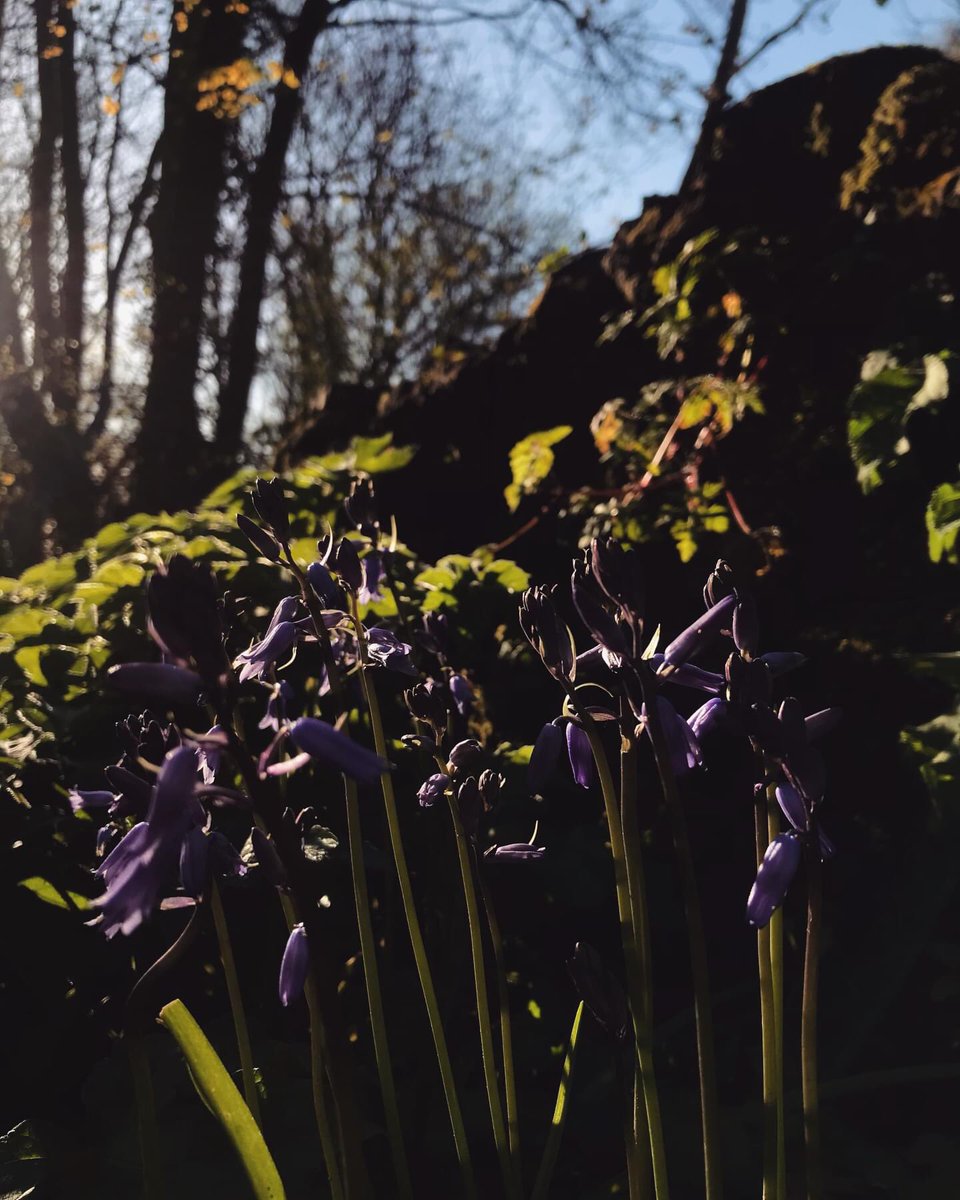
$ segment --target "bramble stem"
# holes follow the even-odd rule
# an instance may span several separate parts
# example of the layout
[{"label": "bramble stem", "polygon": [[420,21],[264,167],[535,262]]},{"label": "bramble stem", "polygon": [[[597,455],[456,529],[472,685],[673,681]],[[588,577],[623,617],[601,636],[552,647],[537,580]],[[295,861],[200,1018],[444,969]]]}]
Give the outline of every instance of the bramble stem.
[{"label": "bramble stem", "polygon": [[249,1033],[229,929],[218,885],[211,879],[210,892],[210,903],[237,1041],[245,1101],[257,1126],[263,1128],[259,1105],[259,1097]]},{"label": "bramble stem", "polygon": [[[380,779],[388,828],[406,922],[432,1034],[446,1102],[466,1195],[473,1198],[476,1194],[469,1147],[427,953],[417,912],[404,849],[392,780],[388,771]],[[355,624],[361,661],[361,683],[370,718],[376,752],[385,758],[387,749],[376,691],[368,675],[365,637],[357,614],[356,599],[351,597],[352,614]]]},{"label": "bramble stem", "polygon": [[363,858],[361,820],[356,781],[344,776],[349,849],[364,975],[375,1055],[391,1152],[399,1195],[412,1200],[413,1192],[404,1146],[386,1025],[374,934],[370,912],[366,873]]},{"label": "bramble stem", "polygon": [[803,983],[801,1041],[802,1085],[806,1161],[806,1190],[808,1200],[822,1200],[822,1176],[820,1152],[820,1129],[817,1069],[817,1024],[820,936],[822,904],[821,860],[814,819],[807,847],[808,894],[808,908]]}]

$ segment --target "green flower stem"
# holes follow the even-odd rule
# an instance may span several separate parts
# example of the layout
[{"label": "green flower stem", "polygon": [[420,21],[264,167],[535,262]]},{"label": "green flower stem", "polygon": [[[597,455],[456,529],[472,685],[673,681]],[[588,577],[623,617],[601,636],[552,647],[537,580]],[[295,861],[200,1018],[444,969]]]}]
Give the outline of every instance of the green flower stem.
[{"label": "green flower stem", "polygon": [[[381,787],[398,882],[412,948],[436,1051],[441,1078],[466,1195],[473,1198],[476,1194],[469,1147],[430,967],[415,904],[402,838],[391,775],[386,771],[381,777]],[[368,675],[365,642],[357,613],[355,599],[351,598],[361,660],[361,681],[370,719],[377,754],[385,757],[387,750],[380,711],[375,689]]]},{"label": "green flower stem", "polygon": [[509,1148],[517,1177],[521,1178],[521,1165],[518,1110],[509,997],[501,932],[491,893],[482,873],[478,872],[481,896],[485,909],[497,976],[499,1014],[503,1078]]},{"label": "green flower stem", "polygon": [[707,955],[697,883],[682,802],[670,762],[657,704],[656,689],[647,670],[641,673],[648,728],[663,792],[672,826],[674,846],[685,904],[694,993],[694,1009],[701,1103],[705,1186],[705,1200],[720,1200],[722,1193],[719,1118],[717,1098],[715,1057]]},{"label": "green flower stem", "polygon": [[451,794],[449,802],[466,905],[473,969],[483,1072],[495,1143],[507,1194],[514,1198],[520,1197],[520,1188],[514,1169],[507,1136],[497,1077],[495,1049],[489,1005],[479,909],[474,881],[471,851],[457,809],[457,798]]},{"label": "green flower stem", "polygon": [[144,1200],[164,1200],[164,1192],[154,1092],[151,1071],[144,1038],[136,1033],[126,1038],[129,1059],[133,1080],[137,1115]]},{"label": "green flower stem", "polygon": [[[772,982],[776,1061],[776,1200],[786,1200],[785,1090],[784,1053],[784,959],[783,916],[782,909],[778,909],[773,915],[769,924],[770,962]],[[780,834],[779,808],[773,784],[767,790],[767,834],[769,843]]]},{"label": "green flower stem", "polygon": [[[330,1186],[331,1200],[343,1200],[344,1189],[336,1141],[330,1119],[325,1090],[326,1084],[324,1039],[317,985],[310,972],[305,985],[305,998],[308,1005],[311,1072],[311,1087],[315,1118]],[[281,891],[278,895],[288,931],[298,923],[298,914],[296,906],[290,896]]]},{"label": "green flower stem", "polygon": [[812,823],[811,835],[807,845],[808,905],[803,981],[801,1043],[802,1085],[806,1162],[806,1186],[807,1200],[821,1200],[823,1194],[820,1152],[820,1128],[817,1068],[817,1023],[820,937],[822,901],[821,864],[815,821]]},{"label": "green flower stem", "polygon": [[370,912],[366,873],[363,857],[360,811],[356,782],[344,776],[349,849],[364,974],[375,1054],[394,1169],[399,1196],[412,1200],[413,1192],[404,1146],[386,1025],[374,934]]},{"label": "green flower stem", "polygon": [[[666,1157],[658,1092],[652,1050],[653,1008],[652,958],[649,919],[642,854],[642,841],[637,808],[637,746],[633,738],[621,741],[620,807],[626,870],[629,888],[636,954],[635,970],[639,973],[636,988],[641,1001],[640,1034],[637,1038],[637,1071],[643,1096],[643,1112],[634,1101],[634,1124],[638,1140],[648,1135],[655,1190],[658,1200],[668,1196]],[[645,1118],[646,1129],[641,1128]]]},{"label": "green flower stem", "polygon": [[[782,1117],[777,1105],[778,1089],[777,1028],[771,954],[771,929],[768,925],[757,930],[757,944],[761,1023],[763,1117],[763,1200],[778,1200],[777,1180],[778,1168],[778,1120]],[[768,845],[767,807],[764,791],[756,792],[754,806],[756,859],[758,868],[762,862]]]},{"label": "green flower stem", "polygon": [[[646,1076],[652,1076],[652,1056],[648,1031],[644,1028],[644,1015],[648,1006],[644,995],[641,964],[638,953],[631,894],[620,814],[619,800],[611,771],[596,724],[589,712],[579,704],[572,688],[567,693],[590,743],[600,782],[607,820],[615,877],[617,900],[633,1029],[637,1051],[637,1065],[642,1077],[646,1106],[648,1090],[652,1083]],[[650,1122],[650,1109],[654,1112],[656,1122],[658,1107],[650,1103],[647,1114],[648,1134],[656,1200],[667,1200],[669,1194],[662,1136],[657,1137]],[[639,1145],[639,1139],[634,1131],[634,1146]]]},{"label": "green flower stem", "polygon": [[229,930],[218,885],[212,880],[210,890],[210,902],[238,1047],[245,1102],[257,1126],[263,1128],[259,1105],[259,1096],[249,1034],[244,1007]]},{"label": "green flower stem", "polygon": [[564,1061],[551,1125],[534,1188],[530,1200],[546,1200],[559,1151],[567,1112],[569,1092],[576,1060],[577,1043],[584,1005],[582,1000],[578,1006],[572,1026],[568,1048]]}]

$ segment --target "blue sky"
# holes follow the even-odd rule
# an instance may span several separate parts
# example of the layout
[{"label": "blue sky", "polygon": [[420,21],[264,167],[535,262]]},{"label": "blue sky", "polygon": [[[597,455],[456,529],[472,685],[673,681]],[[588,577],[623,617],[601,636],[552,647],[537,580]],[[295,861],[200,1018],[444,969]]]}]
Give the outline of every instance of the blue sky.
[{"label": "blue sky", "polygon": [[[553,189],[559,177],[566,190],[564,200],[591,243],[608,242],[618,224],[639,214],[643,195],[675,190],[686,163],[689,141],[665,134],[651,140],[595,126],[590,139],[591,147],[580,162],[580,179],[562,169],[547,185]],[[937,40],[950,17],[960,21],[959,0],[889,0],[882,8],[873,0],[836,0],[827,6],[829,20],[809,19],[801,29],[775,45],[736,82],[736,94],[741,95],[831,56],[873,45]],[[546,79],[538,84],[535,119],[527,124],[527,142],[548,151],[558,148],[566,134],[565,117]],[[796,0],[754,0],[751,10],[752,34],[745,42],[749,48],[796,11]],[[694,0],[682,6],[679,0],[662,0],[651,7],[665,25],[681,26],[684,10],[704,11],[714,18],[720,2]],[[714,63],[699,50],[673,50],[678,62],[699,83],[709,81]],[[495,78],[502,63],[484,62],[480,71]]]}]

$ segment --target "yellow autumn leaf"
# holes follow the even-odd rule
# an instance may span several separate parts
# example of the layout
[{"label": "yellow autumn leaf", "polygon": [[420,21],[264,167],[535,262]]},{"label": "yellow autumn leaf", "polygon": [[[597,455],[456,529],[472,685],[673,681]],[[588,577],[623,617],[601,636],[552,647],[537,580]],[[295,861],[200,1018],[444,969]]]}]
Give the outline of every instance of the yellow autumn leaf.
[{"label": "yellow autumn leaf", "polygon": [[376,135],[376,141],[381,144],[386,144],[393,140],[393,134],[392,130],[386,129],[381,129]]},{"label": "yellow autumn leaf", "polygon": [[283,74],[283,68],[281,62],[274,60],[267,62],[267,71],[270,81],[275,83],[279,81]]},{"label": "yellow autumn leaf", "polygon": [[126,66],[122,64],[116,66],[111,74],[110,81],[113,86],[119,86],[124,78],[126,70]]},{"label": "yellow autumn leaf", "polygon": [[296,89],[300,87],[300,80],[292,69],[288,68],[283,71],[282,81],[285,86],[291,89]]},{"label": "yellow autumn leaf", "polygon": [[721,300],[726,316],[730,319],[738,319],[742,314],[742,301],[740,295],[734,291],[729,291],[722,296]]},{"label": "yellow autumn leaf", "polygon": [[182,34],[186,32],[189,24],[189,20],[187,14],[182,11],[177,11],[174,15],[174,23],[178,33]]},{"label": "yellow autumn leaf", "polygon": [[108,96],[104,96],[101,101],[101,106],[104,113],[109,116],[114,116],[118,114],[120,110],[120,104],[114,97]]},{"label": "yellow autumn leaf", "polygon": [[159,33],[154,30],[148,30],[143,35],[142,40],[147,43],[153,43],[159,41]]},{"label": "yellow autumn leaf", "polygon": [[50,31],[56,38],[61,39],[65,37],[67,32],[66,27],[61,24],[54,23],[50,25]]},{"label": "yellow autumn leaf", "polygon": [[52,59],[61,56],[63,53],[63,47],[52,45],[44,48],[42,52],[41,57],[46,60]]},{"label": "yellow autumn leaf", "polygon": [[21,81],[17,81],[13,84],[12,91],[15,98],[22,98],[25,92],[25,84]]}]

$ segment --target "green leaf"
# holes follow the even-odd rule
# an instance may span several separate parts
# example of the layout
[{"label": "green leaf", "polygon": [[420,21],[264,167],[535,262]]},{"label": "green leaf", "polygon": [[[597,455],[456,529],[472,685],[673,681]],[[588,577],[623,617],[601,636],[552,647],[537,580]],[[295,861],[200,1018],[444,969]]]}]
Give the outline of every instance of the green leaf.
[{"label": "green leaf", "polygon": [[23,887],[31,892],[39,899],[58,908],[83,910],[89,908],[90,902],[88,898],[72,891],[62,890],[51,882],[39,876],[35,876],[19,881],[18,886]]},{"label": "green leaf", "polygon": [[58,558],[52,558],[28,568],[20,577],[20,583],[22,587],[45,592],[55,591],[73,582],[76,578],[76,555],[65,555]]},{"label": "green leaf", "polygon": [[219,1057],[186,1006],[178,999],[161,1008],[159,1019],[177,1041],[187,1063],[190,1074],[201,1098],[220,1123],[236,1149],[258,1200],[283,1200],[285,1193],[280,1176],[257,1124]]},{"label": "green leaf", "polygon": [[126,587],[136,587],[141,583],[145,575],[145,569],[140,563],[119,558],[115,558],[106,562],[97,569],[92,576],[92,580],[99,583],[111,585],[115,589]]},{"label": "green leaf", "polygon": [[511,592],[519,592],[524,590],[530,585],[530,575],[516,563],[509,560],[496,559],[481,569],[479,575],[482,580],[493,579],[500,586]]},{"label": "green leaf", "polygon": [[515,444],[510,452],[509,458],[513,481],[503,492],[511,512],[517,510],[522,495],[532,493],[549,473],[556,459],[551,447],[568,437],[572,431],[572,426],[562,425],[549,430],[532,433]]},{"label": "green leaf", "polygon": [[960,693],[960,652],[944,652],[921,655],[897,655],[898,660],[902,662],[910,669],[924,675],[932,676]]},{"label": "green leaf", "polygon": [[48,647],[37,645],[22,647],[15,652],[14,660],[24,673],[30,682],[44,687],[48,685],[48,681],[43,672],[40,661],[42,653]]},{"label": "green leaf", "polygon": [[960,530],[960,484],[945,483],[935,488],[928,503],[925,515],[928,538],[928,549],[931,560],[936,563],[942,560],[955,564],[959,562],[957,541]]},{"label": "green leaf", "polygon": [[18,640],[22,638],[36,636],[43,632],[47,627],[65,624],[64,620],[56,610],[26,605],[21,605],[0,617],[0,633],[7,634]]}]

